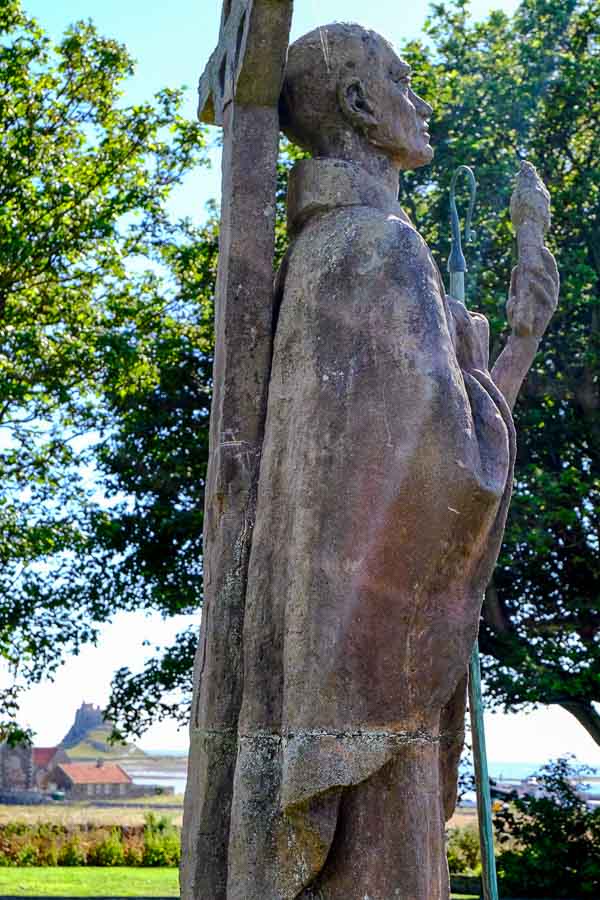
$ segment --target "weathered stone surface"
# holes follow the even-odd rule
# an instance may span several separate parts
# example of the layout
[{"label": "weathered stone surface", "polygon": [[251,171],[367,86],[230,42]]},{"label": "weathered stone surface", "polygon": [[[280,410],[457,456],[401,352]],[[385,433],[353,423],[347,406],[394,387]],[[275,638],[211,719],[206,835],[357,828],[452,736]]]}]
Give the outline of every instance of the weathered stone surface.
[{"label": "weathered stone surface", "polygon": [[[230,560],[216,588],[209,565],[208,583],[225,604],[208,606],[197,663],[203,679],[195,700],[194,756],[198,761],[187,794],[188,839],[207,848],[183,896],[232,900],[391,900],[448,900],[449,886],[443,839],[444,817],[454,808],[457,760],[462,744],[466,668],[476,636],[483,593],[498,554],[511,492],[515,439],[509,404],[530,346],[514,335],[519,367],[501,363],[496,383],[489,373],[487,320],[448,297],[428,248],[396,201],[399,171],[431,160],[427,122],[432,109],[410,90],[407,67],[382,38],[357,26],[331,25],[312,33],[291,46],[281,107],[286,132],[318,158],[299,163],[290,177],[288,214],[292,243],[279,273],[275,297],[276,323],[256,502],[247,504],[251,546],[233,528],[209,531],[218,560]],[[234,457],[227,480],[234,498],[253,483],[250,439]],[[226,522],[231,497],[214,488],[208,521]],[[249,555],[247,574],[231,592],[231,576]],[[539,266],[540,249],[521,270],[533,278]],[[557,284],[551,280],[546,292],[552,302]],[[213,432],[213,454],[220,445]]]},{"label": "weathered stone surface", "polygon": [[[507,309],[507,317],[514,333],[520,336],[534,336],[540,338],[543,334],[556,305],[556,297],[549,293],[549,304],[532,303],[528,293],[540,282],[538,277],[533,284],[523,284],[523,281],[530,281],[529,272],[523,272],[523,267],[535,265],[540,256],[544,256],[544,236],[550,225],[550,195],[539,178],[535,169],[530,163],[524,162],[519,173],[510,206],[511,219],[516,231],[520,265],[513,273]],[[554,262],[547,250],[548,263]]]},{"label": "weathered stone surface", "polygon": [[232,773],[235,763],[237,719],[242,691],[242,635],[247,565],[253,529],[257,478],[264,421],[272,343],[274,208],[278,130],[277,110],[229,105],[225,111],[225,125],[231,136],[225,141],[223,155],[223,200],[215,325],[216,336],[210,440],[210,459],[206,485],[204,544],[204,608],[197,658],[191,725],[191,745],[184,817],[184,848],[181,883],[183,897],[224,897]]},{"label": "weathered stone surface", "polygon": [[[476,633],[483,591],[497,552],[508,498],[514,442],[509,411],[485,370],[478,320],[447,302],[428,248],[395,203],[364,170],[345,160],[302,161],[291,178],[290,196],[309,199],[310,216],[304,205],[289,208],[291,223],[302,222],[287,259],[276,335],[244,625],[244,697],[239,725],[241,740],[233,802],[230,871],[231,897],[298,897],[316,881],[323,897],[406,897],[433,900],[447,896],[439,751],[441,715],[463,678]],[[330,843],[340,827],[348,835],[347,856],[362,846],[362,860],[376,841],[378,865],[342,867],[323,833],[327,825]],[[264,790],[257,744],[265,734],[279,741],[280,762],[269,770],[270,797]],[[387,801],[378,800],[385,768],[388,780],[412,772]],[[363,822],[376,820],[385,807],[388,827],[369,838]],[[322,829],[316,828],[314,802],[326,802]],[[360,784],[356,802],[343,799]],[[341,804],[337,819],[330,808]]]},{"label": "weathered stone surface", "polygon": [[203,120],[223,125],[222,200],[219,264],[215,316],[216,343],[213,376],[209,467],[207,472],[204,539],[204,610],[195,670],[188,780],[185,800],[181,878],[181,897],[217,900],[226,896],[230,806],[237,747],[237,722],[242,690],[242,635],[247,565],[252,536],[259,459],[264,425],[272,343],[273,311],[273,262],[276,174],[279,128],[277,101],[280,94],[293,0],[224,0],[219,44],[199,85],[199,114]]},{"label": "weathered stone surface", "polygon": [[199,82],[199,101],[198,112],[200,120],[211,124],[224,125],[224,109],[233,102],[242,106],[277,108],[286,53],[293,4],[292,0],[224,0],[222,12],[219,42]]}]

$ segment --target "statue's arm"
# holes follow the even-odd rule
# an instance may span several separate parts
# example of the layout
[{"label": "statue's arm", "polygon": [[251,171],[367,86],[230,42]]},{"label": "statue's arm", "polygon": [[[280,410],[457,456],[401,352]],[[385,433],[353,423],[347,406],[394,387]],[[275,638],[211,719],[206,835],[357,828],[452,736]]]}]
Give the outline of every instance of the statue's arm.
[{"label": "statue's arm", "polygon": [[534,360],[542,337],[557,305],[559,286],[559,276],[554,257],[545,246],[537,248],[530,247],[525,259],[521,258],[512,273],[510,292],[507,307],[511,333],[492,370],[492,378],[504,396],[510,408],[514,407],[519,391]]},{"label": "statue's arm", "polygon": [[559,290],[559,275],[554,257],[545,245],[544,238],[550,224],[550,196],[532,164],[522,162],[510,206],[511,219],[516,231],[518,251],[518,263],[512,272],[507,311],[511,334],[492,370],[492,377],[512,410],[527,373],[533,362],[541,339],[557,306]]}]

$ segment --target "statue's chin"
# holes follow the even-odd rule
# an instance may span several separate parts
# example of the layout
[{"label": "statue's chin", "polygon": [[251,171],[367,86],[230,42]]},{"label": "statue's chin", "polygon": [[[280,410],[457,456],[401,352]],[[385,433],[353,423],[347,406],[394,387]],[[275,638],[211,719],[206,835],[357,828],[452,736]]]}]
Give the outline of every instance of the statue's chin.
[{"label": "statue's chin", "polygon": [[434,155],[434,151],[430,144],[426,145],[409,153],[404,152],[398,161],[402,170],[411,170],[429,164],[432,160]]}]

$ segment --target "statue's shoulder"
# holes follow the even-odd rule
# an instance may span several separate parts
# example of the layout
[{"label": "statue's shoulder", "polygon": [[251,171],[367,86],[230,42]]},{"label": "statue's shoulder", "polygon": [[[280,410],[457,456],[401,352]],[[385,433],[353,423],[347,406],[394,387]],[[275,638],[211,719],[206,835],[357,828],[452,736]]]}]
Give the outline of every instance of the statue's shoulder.
[{"label": "statue's shoulder", "polygon": [[330,256],[338,252],[353,252],[361,245],[369,246],[375,243],[387,247],[391,250],[401,248],[414,254],[430,257],[430,251],[424,239],[406,217],[395,211],[384,210],[364,204],[365,205],[343,205],[315,210],[305,217],[300,226],[292,231],[292,241],[305,244],[320,243],[326,247]]},{"label": "statue's shoulder", "polygon": [[311,267],[333,268],[342,265],[350,271],[362,274],[367,266],[372,271],[377,270],[393,279],[400,277],[405,281],[408,273],[412,271],[416,278],[425,275],[437,278],[437,269],[430,250],[425,241],[411,223],[400,215],[366,206],[341,207],[316,215],[307,221],[297,236],[297,251]]},{"label": "statue's shoulder", "polygon": [[352,284],[357,284],[362,277],[376,274],[387,281],[402,282],[403,288],[430,280],[438,288],[439,276],[429,248],[401,208],[389,195],[389,190],[353,163],[334,159],[306,159],[297,164],[290,176],[288,191],[288,224],[292,242],[284,268],[303,281],[308,273],[321,279],[333,275],[335,279],[343,275]]}]

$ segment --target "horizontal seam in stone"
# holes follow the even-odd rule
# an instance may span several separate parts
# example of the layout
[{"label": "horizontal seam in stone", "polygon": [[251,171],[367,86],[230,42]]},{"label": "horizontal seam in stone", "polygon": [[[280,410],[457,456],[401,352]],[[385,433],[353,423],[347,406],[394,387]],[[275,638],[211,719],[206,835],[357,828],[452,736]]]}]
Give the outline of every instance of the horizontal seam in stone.
[{"label": "horizontal seam in stone", "polygon": [[437,743],[446,740],[464,736],[461,729],[445,731],[436,736],[431,735],[425,732],[403,732],[380,730],[329,731],[324,729],[308,729],[285,733],[281,735],[273,731],[259,730],[238,734],[237,729],[231,726],[220,728],[210,728],[194,727],[191,732],[195,735],[202,735],[208,737],[238,737],[240,741],[264,740],[278,743],[291,741],[297,738],[325,737],[339,739],[391,739],[402,743],[415,742]]},{"label": "horizontal seam in stone", "polygon": [[211,728],[193,727],[191,730],[193,734],[197,734],[209,736],[236,735],[238,730],[235,727]]},{"label": "horizontal seam in stone", "polygon": [[464,739],[465,733],[464,727],[458,727],[455,729],[450,729],[446,731],[440,733],[440,739],[454,739],[458,737]]},{"label": "horizontal seam in stone", "polygon": [[289,742],[297,738],[327,737],[337,739],[390,739],[405,743],[416,742],[438,743],[444,735],[434,736],[424,732],[408,732],[386,731],[381,730],[329,731],[321,729],[291,731],[280,735],[274,732],[258,730],[251,732],[239,734],[239,741],[265,740]]}]

